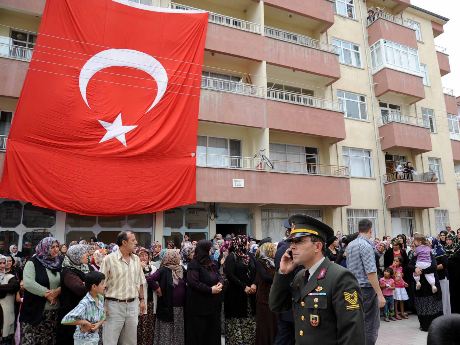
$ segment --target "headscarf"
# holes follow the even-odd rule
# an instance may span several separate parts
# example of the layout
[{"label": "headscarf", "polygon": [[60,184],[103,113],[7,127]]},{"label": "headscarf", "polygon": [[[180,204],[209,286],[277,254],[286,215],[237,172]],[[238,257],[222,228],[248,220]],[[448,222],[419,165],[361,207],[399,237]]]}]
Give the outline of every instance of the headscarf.
[{"label": "headscarf", "polygon": [[61,261],[59,255],[53,258],[50,254],[51,246],[56,242],[59,246],[59,241],[53,237],[46,237],[41,240],[37,245],[35,249],[36,253],[35,256],[38,261],[46,268],[52,271],[56,271],[60,270],[61,266]]},{"label": "headscarf", "polygon": [[0,272],[0,282],[3,281],[4,278],[6,274],[6,258],[5,256],[0,254],[0,261],[3,260],[5,261],[5,266],[4,266],[5,268],[1,271]]},{"label": "headscarf", "polygon": [[82,264],[81,259],[84,254],[88,253],[89,249],[89,246],[85,244],[78,244],[70,247],[67,251],[62,264],[62,268],[68,267],[73,268],[79,270],[84,273],[89,273],[89,268],[87,264]]},{"label": "headscarf", "polygon": [[277,247],[274,243],[264,243],[258,249],[256,253],[256,257],[266,268],[270,269],[275,267],[274,258],[276,253]]},{"label": "headscarf", "polygon": [[165,252],[163,259],[162,259],[160,267],[166,267],[172,270],[173,283],[174,285],[178,285],[178,281],[183,278],[183,269],[181,265],[180,266],[180,261],[181,259],[179,250],[175,249],[166,249]]},{"label": "headscarf", "polygon": [[162,249],[159,253],[158,255],[160,259],[160,260],[164,260],[163,259],[166,253],[167,249]]},{"label": "headscarf", "polygon": [[247,250],[247,246],[248,240],[247,236],[243,235],[238,235],[232,239],[232,243],[231,247],[237,258],[241,259],[244,264],[247,265],[249,264],[249,256]]},{"label": "headscarf", "polygon": [[192,252],[196,249],[195,248],[190,242],[186,244],[185,244],[181,250],[181,256],[183,264],[187,264],[192,260],[191,256]]},{"label": "headscarf", "polygon": [[94,252],[92,258],[92,263],[99,268],[106,254],[106,250],[104,249],[99,249],[95,251]]},{"label": "headscarf", "polygon": [[432,241],[432,254],[437,258],[447,254],[444,248],[439,241],[435,238],[433,238]]},{"label": "headscarf", "polygon": [[198,262],[200,265],[205,266],[210,266],[212,263],[209,252],[210,252],[212,246],[212,242],[207,240],[199,240],[197,244],[195,250],[194,260]]},{"label": "headscarf", "polygon": [[13,257],[17,255],[18,251],[15,252],[17,253],[12,253],[12,248],[17,247],[17,245],[13,244],[14,245],[10,245],[9,250],[10,253]]}]

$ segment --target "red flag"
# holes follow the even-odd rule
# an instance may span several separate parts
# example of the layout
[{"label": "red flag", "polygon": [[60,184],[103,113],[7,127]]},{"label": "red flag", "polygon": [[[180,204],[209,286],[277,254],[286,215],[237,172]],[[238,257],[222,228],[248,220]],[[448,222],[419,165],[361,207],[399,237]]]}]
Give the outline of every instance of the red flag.
[{"label": "red flag", "polygon": [[31,202],[38,206],[86,215],[112,215],[150,213],[196,202],[196,163],[195,158],[201,76],[208,14],[200,11],[179,11],[135,4],[124,0],[47,0],[38,38],[8,139],[5,166],[0,188],[0,196],[7,198]]}]

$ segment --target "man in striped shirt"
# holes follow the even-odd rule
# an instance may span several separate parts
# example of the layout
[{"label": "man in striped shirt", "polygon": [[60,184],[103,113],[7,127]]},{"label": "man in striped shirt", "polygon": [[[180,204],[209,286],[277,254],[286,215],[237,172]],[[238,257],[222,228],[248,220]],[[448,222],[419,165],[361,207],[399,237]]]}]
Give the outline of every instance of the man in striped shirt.
[{"label": "man in striped shirt", "polygon": [[100,272],[104,273],[106,277],[106,290],[105,297],[106,319],[103,329],[103,341],[104,345],[115,345],[119,344],[128,345],[137,345],[137,328],[139,312],[144,313],[146,307],[144,299],[143,284],[146,283],[141,264],[139,258],[133,254],[137,243],[134,233],[127,231],[123,231],[118,234],[116,243],[119,247],[119,250],[106,256],[103,261],[100,268]]}]

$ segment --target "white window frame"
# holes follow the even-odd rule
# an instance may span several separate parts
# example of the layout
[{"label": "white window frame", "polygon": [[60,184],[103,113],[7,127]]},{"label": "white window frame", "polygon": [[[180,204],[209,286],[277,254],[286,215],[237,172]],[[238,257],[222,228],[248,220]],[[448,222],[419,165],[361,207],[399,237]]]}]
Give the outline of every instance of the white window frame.
[{"label": "white window frame", "polygon": [[365,219],[369,219],[372,223],[373,234],[378,234],[378,210],[372,209],[353,209],[349,208],[351,209],[347,209],[347,226],[348,234],[352,234],[358,231],[358,224],[360,220]]},{"label": "white window frame", "polygon": [[406,73],[422,77],[418,52],[418,50],[398,43],[383,39],[380,39],[371,46],[371,55],[372,73],[374,74],[384,68],[388,68],[400,71]]},{"label": "white window frame", "polygon": [[436,229],[438,232],[446,230],[446,226],[450,226],[449,213],[449,211],[445,209],[435,209],[435,223]]},{"label": "white window frame", "polygon": [[[241,168],[243,163],[242,155],[242,141],[238,139],[224,138],[220,137],[208,136],[202,136],[198,136],[197,149],[197,166],[209,167],[226,168]],[[210,139],[225,140],[226,143],[225,154],[221,155],[209,153],[209,148],[213,147],[209,145]],[[239,151],[239,155],[233,156],[231,154],[231,150],[230,143],[233,142],[239,142],[240,149]],[[206,141],[206,147],[199,145],[199,139],[203,137]],[[206,150],[203,153],[203,148]]]},{"label": "white window frame", "polygon": [[[339,60],[341,64],[342,64],[359,68],[362,68],[362,60],[360,51],[360,47],[358,44],[336,38],[333,38],[332,43],[336,50],[339,55]],[[350,62],[345,62],[345,52],[347,52],[350,58]]]},{"label": "white window frame", "polygon": [[406,18],[404,21],[404,23],[412,28],[415,32],[417,41],[422,42],[423,42],[422,32],[421,31],[421,27],[420,23],[411,19]]},{"label": "white window frame", "polygon": [[[368,120],[367,107],[366,96],[364,95],[342,90],[337,90],[337,94],[338,100],[343,106],[344,113],[346,118],[361,120]],[[350,116],[347,106],[349,102],[353,102],[357,103],[357,105],[359,112],[358,117]],[[364,108],[361,107],[364,106]]]},{"label": "white window frame", "polygon": [[425,64],[420,64],[420,71],[423,77],[423,84],[426,86],[431,86],[430,81],[428,70],[428,66]]},{"label": "white window frame", "polygon": [[433,109],[427,108],[422,107],[422,118],[425,125],[429,128],[431,133],[437,133],[436,124],[435,114]]},{"label": "white window frame", "polygon": [[[373,166],[372,151],[366,149],[347,147],[342,147],[342,154],[344,166],[348,168],[350,173],[350,177],[369,178],[373,177]],[[361,160],[363,170],[359,173],[353,169],[353,165],[349,163],[353,160],[358,162]]]},{"label": "white window frame", "polygon": [[429,157],[428,159],[428,163],[429,171],[435,173],[438,180],[436,181],[439,183],[443,183],[444,181],[443,177],[442,162],[440,158],[433,157]]},{"label": "white window frame", "polygon": [[448,124],[449,131],[450,135],[450,138],[454,140],[460,140],[460,123],[458,115],[451,114],[447,114]]},{"label": "white window frame", "polygon": [[282,143],[270,142],[270,157],[274,164],[274,170],[278,171],[294,173],[311,173],[313,174],[318,173],[319,157],[319,149],[316,148],[318,154],[307,154],[306,150],[308,147],[297,145],[293,145]]},{"label": "white window frame", "polygon": [[356,19],[356,12],[355,7],[354,0],[335,0],[335,8],[336,14],[340,15],[340,16],[352,19]]}]

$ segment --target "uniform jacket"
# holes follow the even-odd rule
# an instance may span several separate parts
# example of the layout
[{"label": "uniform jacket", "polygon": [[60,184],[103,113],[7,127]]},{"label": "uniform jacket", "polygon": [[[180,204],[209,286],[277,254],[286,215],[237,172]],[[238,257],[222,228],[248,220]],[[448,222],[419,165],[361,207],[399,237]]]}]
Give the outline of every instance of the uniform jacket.
[{"label": "uniform jacket", "polygon": [[357,280],[351,272],[339,265],[331,262],[326,258],[306,283],[305,278],[305,268],[296,274],[292,273],[285,275],[276,273],[269,297],[269,305],[272,311],[279,312],[292,308],[294,314],[296,338],[296,345],[365,345],[365,335],[363,305],[361,292]]}]

